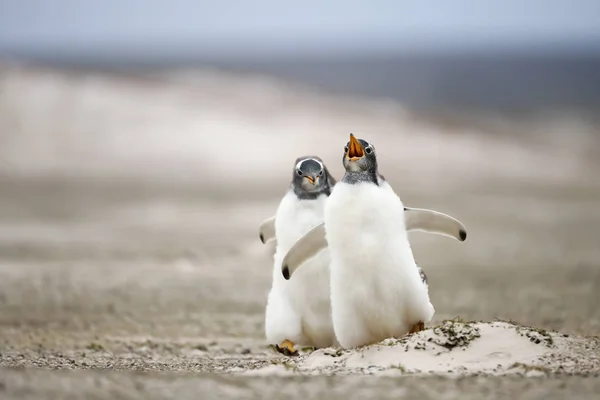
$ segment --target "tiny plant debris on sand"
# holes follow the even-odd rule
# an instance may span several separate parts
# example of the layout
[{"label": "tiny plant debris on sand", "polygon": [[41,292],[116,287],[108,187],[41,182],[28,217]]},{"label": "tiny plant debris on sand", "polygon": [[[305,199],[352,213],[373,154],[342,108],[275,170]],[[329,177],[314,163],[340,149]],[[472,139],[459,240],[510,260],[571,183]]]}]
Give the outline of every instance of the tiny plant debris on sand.
[{"label": "tiny plant debris on sand", "polygon": [[94,342],[91,342],[87,347],[87,349],[95,351],[100,351],[104,349],[102,345],[98,343]]},{"label": "tiny plant debris on sand", "polygon": [[281,363],[284,367],[286,370],[291,371],[297,372],[298,370],[298,368],[292,362],[288,361],[285,361]]},{"label": "tiny plant debris on sand", "polygon": [[343,355],[344,354],[344,350],[340,348],[338,349],[332,348],[324,351],[324,354],[333,357],[339,357]]},{"label": "tiny plant debris on sand", "polygon": [[546,330],[529,327],[519,326],[515,328],[517,332],[520,336],[526,337],[532,342],[538,344],[542,343],[549,347],[552,347],[554,342],[552,336]]},{"label": "tiny plant debris on sand", "polygon": [[393,365],[389,367],[393,369],[397,369],[399,370],[404,374],[406,373],[406,369],[404,365],[400,364],[395,364],[397,365]]},{"label": "tiny plant debris on sand", "polygon": [[[543,329],[540,329],[529,326],[525,326],[511,320],[507,320],[497,319],[497,321],[509,323],[509,324],[513,325],[516,331],[519,335],[523,337],[527,337],[531,342],[538,344],[545,344],[546,346],[551,347],[555,344],[551,333]],[[563,335],[563,337],[568,337],[568,335]]]},{"label": "tiny plant debris on sand", "polygon": [[415,344],[414,349],[417,350],[426,350],[426,343],[424,342],[419,342]]},{"label": "tiny plant debris on sand", "polygon": [[513,364],[507,369],[514,369],[518,368],[523,369],[525,373],[529,372],[534,371],[542,372],[546,374],[550,373],[552,371],[548,368],[543,366],[533,365],[531,365],[519,362],[517,362]]},{"label": "tiny plant debris on sand", "polygon": [[292,360],[272,360],[271,363],[273,365],[279,365],[283,366],[286,370],[296,372],[298,371],[298,368]]},{"label": "tiny plant debris on sand", "polygon": [[461,347],[468,346],[469,343],[475,339],[480,337],[480,332],[479,328],[471,324],[456,318],[457,319],[443,321],[442,325],[433,328],[433,332],[436,336],[428,339],[433,343],[451,350],[456,347]]}]

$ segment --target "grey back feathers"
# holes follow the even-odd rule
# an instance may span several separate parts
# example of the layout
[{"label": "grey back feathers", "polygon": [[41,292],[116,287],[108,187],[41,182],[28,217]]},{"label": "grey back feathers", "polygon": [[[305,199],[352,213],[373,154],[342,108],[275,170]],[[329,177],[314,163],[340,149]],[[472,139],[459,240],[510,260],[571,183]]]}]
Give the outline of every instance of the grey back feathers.
[{"label": "grey back feathers", "polygon": [[333,186],[337,183],[326,167],[321,158],[314,156],[304,156],[296,159],[291,183],[291,188],[299,199],[306,200],[312,200],[317,198],[322,195],[330,196]]}]

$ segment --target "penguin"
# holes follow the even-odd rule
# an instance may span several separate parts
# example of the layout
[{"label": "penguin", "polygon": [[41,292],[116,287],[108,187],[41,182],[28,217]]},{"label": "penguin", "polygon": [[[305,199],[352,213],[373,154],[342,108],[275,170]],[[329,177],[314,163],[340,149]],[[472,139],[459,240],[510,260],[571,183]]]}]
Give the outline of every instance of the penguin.
[{"label": "penguin", "polygon": [[326,202],[336,181],[318,156],[305,156],[295,160],[290,187],[280,202],[270,230],[276,238],[277,243],[274,258],[274,264],[271,290],[268,295],[265,316],[265,332],[268,343],[274,344],[278,351],[289,356],[298,354],[295,346],[313,346],[319,348],[331,346],[336,343],[331,319],[329,295],[329,252],[322,252],[307,262],[292,282],[282,278],[280,266],[283,258],[292,245],[307,231],[322,222]]},{"label": "penguin", "polygon": [[[273,239],[276,244],[275,260],[271,290],[268,297],[265,319],[265,328],[267,340],[276,346],[277,350],[288,355],[296,355],[295,344],[319,348],[336,345],[330,314],[328,254],[323,255],[320,260],[311,261],[309,270],[305,271],[302,276],[289,283],[283,281],[280,269],[281,256],[310,228],[312,223],[322,223],[324,216],[324,201],[336,183],[336,181],[320,158],[315,156],[305,156],[295,160],[292,178],[289,190],[281,201],[276,215],[264,220],[259,229],[259,236],[263,244]],[[405,208],[405,214],[412,223],[408,229],[417,229],[449,236],[462,241],[466,240],[466,230],[461,222],[445,214],[430,210]],[[418,268],[423,281],[427,286],[427,278],[423,270]],[[276,231],[281,240],[275,239]],[[284,240],[283,246],[279,241]]]},{"label": "penguin", "polygon": [[[311,229],[293,245],[283,258],[281,265],[282,276],[287,280],[299,273],[298,266],[323,253],[329,254],[331,316],[336,339],[342,348],[351,348],[375,343],[390,337],[399,337],[422,330],[433,317],[435,310],[430,301],[426,279],[422,277],[414,259],[407,234],[404,206],[401,200],[378,170],[375,148],[369,143],[350,134],[350,140],[344,149],[343,164],[346,171],[341,181],[335,185],[325,205],[324,221]],[[328,251],[321,252],[326,246]]]}]

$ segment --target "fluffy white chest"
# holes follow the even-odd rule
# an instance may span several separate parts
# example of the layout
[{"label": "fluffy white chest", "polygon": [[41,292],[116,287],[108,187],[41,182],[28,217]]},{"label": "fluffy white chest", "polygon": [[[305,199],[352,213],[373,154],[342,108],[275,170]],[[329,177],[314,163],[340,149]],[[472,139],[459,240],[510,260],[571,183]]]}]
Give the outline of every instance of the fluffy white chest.
[{"label": "fluffy white chest", "polygon": [[428,322],[434,313],[425,287],[422,283],[411,250],[404,223],[404,205],[388,184],[380,186],[370,183],[348,184],[340,182],[335,187],[326,205],[324,217],[327,238],[331,259],[331,300],[333,323],[337,338],[343,347],[351,347],[377,342],[392,336],[398,337],[408,333],[412,325],[420,321]]},{"label": "fluffy white chest", "polygon": [[277,240],[277,248],[274,256],[273,283],[266,310],[266,331],[268,340],[276,343],[286,339],[300,344],[321,347],[333,345],[334,336],[330,312],[329,287],[329,251],[323,251],[310,260],[287,282],[283,277],[281,271],[281,261],[292,245],[308,231],[323,221],[325,207],[328,197],[323,195],[313,200],[299,200],[291,190],[281,201],[276,214],[275,228]]},{"label": "fluffy white chest", "polygon": [[404,207],[401,201],[388,184],[379,186],[369,183],[349,184],[343,183],[335,187],[326,206],[324,217],[326,223],[327,237],[330,249],[335,248],[338,258],[346,259],[356,265],[376,264],[382,268],[388,265],[378,261],[390,255],[386,251],[389,246],[397,248],[404,244],[409,247],[404,220]]},{"label": "fluffy white chest", "polygon": [[312,228],[323,221],[325,207],[328,197],[323,195],[313,200],[301,200],[290,190],[281,201],[276,214],[275,230],[277,239],[277,252],[283,252],[282,257],[291,248],[296,241]]}]

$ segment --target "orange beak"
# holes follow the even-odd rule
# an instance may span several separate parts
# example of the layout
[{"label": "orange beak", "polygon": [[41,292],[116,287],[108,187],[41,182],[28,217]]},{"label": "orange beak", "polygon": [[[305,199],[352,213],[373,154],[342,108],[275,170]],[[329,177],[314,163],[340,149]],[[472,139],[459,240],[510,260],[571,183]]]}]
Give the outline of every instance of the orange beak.
[{"label": "orange beak", "polygon": [[317,181],[318,177],[305,176],[306,179],[313,185],[317,184],[316,183],[316,179]]},{"label": "orange beak", "polygon": [[346,157],[351,161],[355,161],[365,156],[364,150],[359,142],[351,132],[350,137],[350,142],[348,150]]}]

